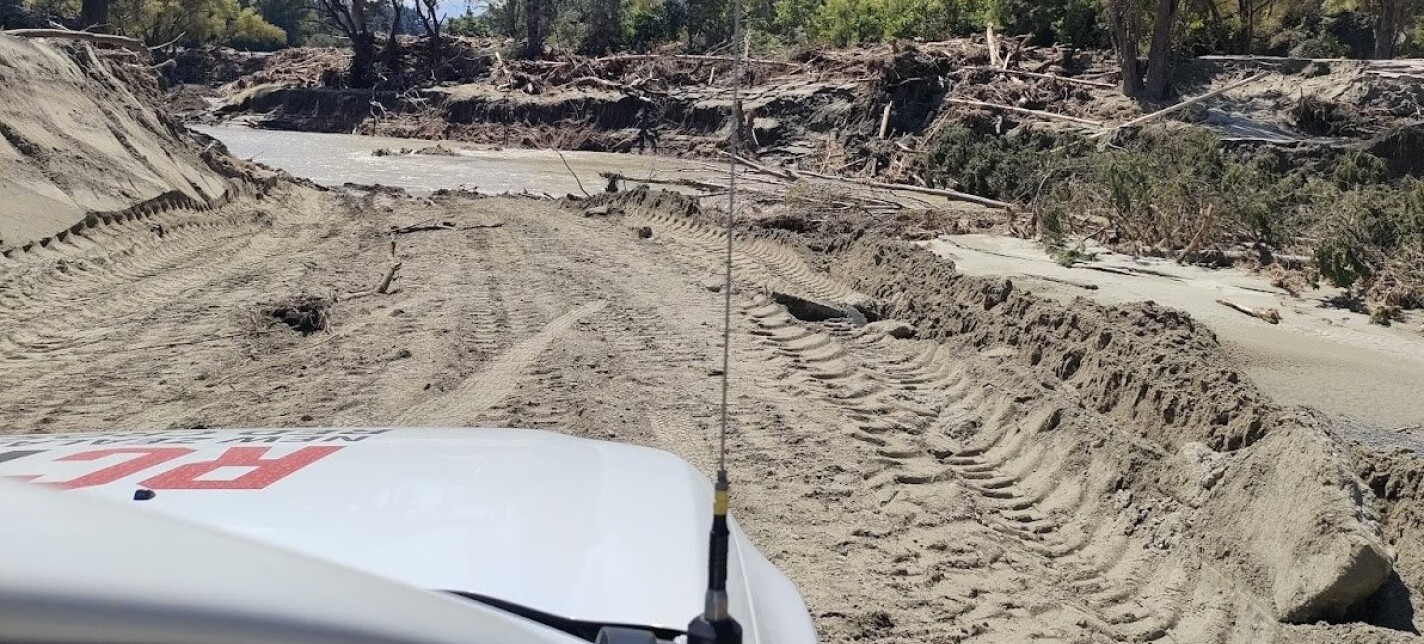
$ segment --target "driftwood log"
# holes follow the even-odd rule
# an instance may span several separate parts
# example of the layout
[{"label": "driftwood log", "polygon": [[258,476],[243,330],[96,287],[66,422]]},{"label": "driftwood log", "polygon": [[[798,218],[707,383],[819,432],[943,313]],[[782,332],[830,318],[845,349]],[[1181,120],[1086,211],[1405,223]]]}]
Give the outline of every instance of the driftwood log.
[{"label": "driftwood log", "polygon": [[77,40],[119,47],[148,54],[149,49],[142,41],[122,36],[61,29],[19,29],[0,31],[0,34],[28,38],[51,38]]}]

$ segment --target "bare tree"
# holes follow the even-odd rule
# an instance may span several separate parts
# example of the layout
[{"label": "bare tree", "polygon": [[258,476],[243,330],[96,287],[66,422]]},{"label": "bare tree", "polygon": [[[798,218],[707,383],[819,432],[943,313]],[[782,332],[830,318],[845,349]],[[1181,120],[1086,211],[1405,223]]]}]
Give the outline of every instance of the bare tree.
[{"label": "bare tree", "polygon": [[1173,33],[1180,9],[1180,0],[1155,0],[1152,11],[1153,27],[1149,48],[1145,82],[1141,62],[1138,57],[1143,32],[1141,27],[1144,16],[1147,12],[1145,0],[1107,0],[1107,16],[1109,28],[1123,78],[1122,93],[1127,96],[1160,99],[1165,97],[1169,83]]},{"label": "bare tree", "polygon": [[437,79],[442,77],[443,59],[443,44],[441,31],[442,21],[437,12],[439,0],[416,0],[414,7],[418,18],[427,36],[431,59],[430,63],[432,72]]},{"label": "bare tree", "polygon": [[1151,99],[1162,99],[1166,96],[1170,78],[1170,68],[1173,32],[1180,9],[1180,0],[1157,0],[1154,15],[1154,27],[1148,55],[1146,79],[1144,88],[1146,96]]},{"label": "bare tree", "polygon": [[370,87],[373,83],[373,69],[375,57],[375,48],[374,37],[367,24],[366,3],[371,0],[316,0],[318,6],[325,14],[348,38],[352,42],[353,55],[349,70],[349,84],[354,87]]}]

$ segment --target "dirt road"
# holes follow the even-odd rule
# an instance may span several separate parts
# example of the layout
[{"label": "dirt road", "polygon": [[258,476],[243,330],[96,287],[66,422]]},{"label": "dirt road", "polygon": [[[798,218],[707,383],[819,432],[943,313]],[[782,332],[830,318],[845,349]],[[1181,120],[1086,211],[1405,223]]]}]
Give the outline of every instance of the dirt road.
[{"label": "dirt road", "polygon": [[[243,199],[204,213],[178,209],[93,229],[89,234],[0,261],[0,425],[12,431],[225,426],[491,425],[544,428],[671,449],[706,470],[712,459],[722,296],[712,291],[722,236],[694,220],[648,208],[605,219],[532,199],[451,197],[433,201],[383,193],[338,195],[287,185],[261,200]],[[1387,640],[1396,633],[1366,626],[1314,627],[1280,625],[1274,608],[1184,548],[1172,548],[1127,496],[1113,495],[1094,462],[1075,460],[1052,431],[1065,419],[1060,391],[1025,384],[1029,377],[998,354],[891,337],[869,327],[798,320],[765,295],[767,288],[833,302],[861,297],[781,244],[760,240],[743,244],[736,255],[731,456],[739,520],[771,558],[799,584],[827,641],[1176,641],[1225,642]],[[273,308],[301,294],[328,298],[371,289],[388,266],[388,227],[434,220],[454,227],[397,235],[396,253],[402,264],[391,293],[335,301],[318,318],[289,319],[323,326],[306,335],[273,317]]]}]

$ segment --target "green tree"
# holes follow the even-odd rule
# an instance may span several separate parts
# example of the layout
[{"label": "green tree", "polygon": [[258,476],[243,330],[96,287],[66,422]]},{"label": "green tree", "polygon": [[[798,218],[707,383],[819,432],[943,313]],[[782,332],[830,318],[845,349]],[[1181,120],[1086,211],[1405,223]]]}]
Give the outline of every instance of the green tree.
[{"label": "green tree", "polygon": [[154,44],[178,41],[191,45],[214,43],[260,49],[271,49],[285,44],[286,36],[281,29],[266,22],[254,8],[239,6],[235,0],[113,0],[109,8],[109,19],[115,31]]},{"label": "green tree", "polygon": [[586,29],[579,48],[582,53],[590,55],[600,55],[621,48],[624,42],[623,25],[623,0],[586,0],[584,11],[584,22]]},{"label": "green tree", "polygon": [[283,30],[286,35],[286,45],[291,46],[299,46],[306,40],[314,13],[312,0],[256,0],[251,4],[265,21]]},{"label": "green tree", "polygon": [[838,46],[842,46],[870,42],[876,42],[882,39],[886,31],[885,0],[825,0],[811,22],[816,34],[820,39]]},{"label": "green tree", "polygon": [[687,24],[688,38],[694,45],[711,46],[728,42],[732,35],[732,0],[688,0],[687,10]]},{"label": "green tree", "polygon": [[25,28],[34,26],[36,22],[28,8],[19,0],[0,0],[0,28]]}]

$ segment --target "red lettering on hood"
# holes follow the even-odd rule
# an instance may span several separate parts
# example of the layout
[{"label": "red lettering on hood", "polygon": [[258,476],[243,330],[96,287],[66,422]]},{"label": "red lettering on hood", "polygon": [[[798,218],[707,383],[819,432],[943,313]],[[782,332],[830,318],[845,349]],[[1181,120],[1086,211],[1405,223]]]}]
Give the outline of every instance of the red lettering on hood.
[{"label": "red lettering on hood", "polygon": [[[231,447],[215,460],[185,464],[141,482],[140,485],[153,489],[187,490],[206,489],[262,489],[328,455],[343,448],[340,446],[312,446],[301,448],[285,456],[273,458],[263,458],[272,447]],[[232,479],[208,480],[200,478],[223,468],[246,468],[250,470]]]},{"label": "red lettering on hood", "polygon": [[40,483],[66,489],[73,489],[108,484],[168,461],[192,453],[194,449],[183,447],[116,447],[75,453],[58,458],[57,461],[92,461],[118,454],[132,454],[136,456],[122,462],[67,481],[52,482],[44,481]]}]

